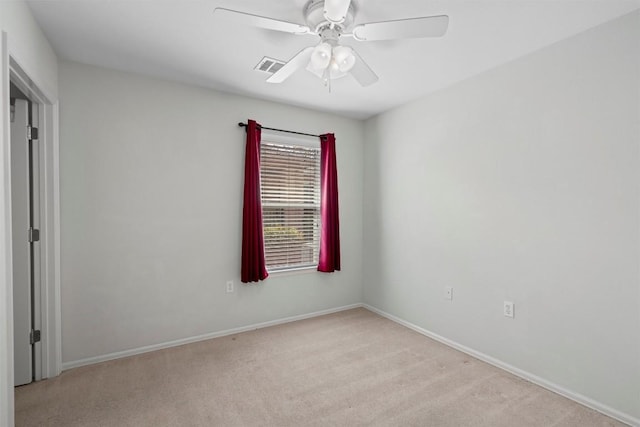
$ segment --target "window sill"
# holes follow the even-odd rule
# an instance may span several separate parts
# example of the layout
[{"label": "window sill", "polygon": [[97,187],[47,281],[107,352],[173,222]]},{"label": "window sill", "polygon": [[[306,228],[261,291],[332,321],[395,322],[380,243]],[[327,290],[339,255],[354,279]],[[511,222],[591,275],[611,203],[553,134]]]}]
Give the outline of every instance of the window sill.
[{"label": "window sill", "polygon": [[317,266],[313,265],[313,266],[300,267],[284,269],[272,271],[268,271],[270,277],[281,277],[295,275],[305,274],[309,274],[317,271]]}]

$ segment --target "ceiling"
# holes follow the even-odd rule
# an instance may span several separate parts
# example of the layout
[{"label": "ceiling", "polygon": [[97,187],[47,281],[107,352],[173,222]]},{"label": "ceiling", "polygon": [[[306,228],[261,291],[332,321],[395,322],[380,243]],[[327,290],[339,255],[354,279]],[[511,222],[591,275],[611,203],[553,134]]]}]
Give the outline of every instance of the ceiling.
[{"label": "ceiling", "polygon": [[269,75],[252,69],[265,56],[287,61],[302,48],[318,44],[319,37],[311,35],[295,35],[231,24],[213,16],[213,9],[222,7],[303,24],[304,0],[26,0],[34,16],[60,58],[120,70],[134,72],[238,94],[361,118],[366,118],[443,88],[632,11],[640,8],[640,0],[353,0],[356,8],[355,23],[359,23],[444,14],[451,18],[446,36],[440,38],[369,42],[358,42],[350,38],[343,38],[340,43],[354,47],[379,76],[379,82],[363,89],[350,75],[333,81],[331,94],[318,78],[306,70],[300,70],[282,84],[265,83]]}]

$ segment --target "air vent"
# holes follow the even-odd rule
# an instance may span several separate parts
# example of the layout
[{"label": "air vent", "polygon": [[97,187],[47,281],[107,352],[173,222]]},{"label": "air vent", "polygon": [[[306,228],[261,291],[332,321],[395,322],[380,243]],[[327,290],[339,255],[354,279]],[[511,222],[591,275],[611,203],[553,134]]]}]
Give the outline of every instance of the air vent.
[{"label": "air vent", "polygon": [[256,70],[261,71],[272,74],[279,70],[283,67],[285,63],[276,59],[267,57],[263,57],[261,61],[253,68]]}]

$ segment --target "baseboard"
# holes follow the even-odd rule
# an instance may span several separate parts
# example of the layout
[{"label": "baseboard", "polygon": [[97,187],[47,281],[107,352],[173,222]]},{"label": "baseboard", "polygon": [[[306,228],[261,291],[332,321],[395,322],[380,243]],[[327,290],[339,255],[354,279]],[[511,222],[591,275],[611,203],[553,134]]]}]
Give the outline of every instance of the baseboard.
[{"label": "baseboard", "polygon": [[298,315],[274,320],[235,328],[210,333],[162,343],[96,356],[73,361],[65,362],[62,365],[62,370],[66,370],[78,367],[126,357],[158,350],[169,348],[239,333],[268,327],[329,314],[356,308],[363,307],[363,304],[359,303],[345,306]]},{"label": "baseboard", "polygon": [[640,427],[640,419],[634,417],[578,393],[574,392],[545,379],[506,363],[502,361],[434,333],[411,323],[367,304],[362,304],[363,307],[371,311],[417,332],[453,348],[515,375],[521,378],[590,408],[610,417],[618,420],[631,426]]}]

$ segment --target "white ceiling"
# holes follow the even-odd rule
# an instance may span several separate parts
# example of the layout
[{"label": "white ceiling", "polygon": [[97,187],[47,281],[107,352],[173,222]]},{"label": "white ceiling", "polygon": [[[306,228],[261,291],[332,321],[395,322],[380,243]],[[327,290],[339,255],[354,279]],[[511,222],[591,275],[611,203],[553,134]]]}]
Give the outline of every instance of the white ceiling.
[{"label": "white ceiling", "polygon": [[341,43],[354,47],[379,76],[379,82],[364,89],[350,76],[335,80],[330,94],[318,78],[305,70],[299,71],[281,85],[264,82],[269,75],[252,69],[264,55],[287,61],[303,47],[316,45],[320,40],[314,35],[298,36],[261,29],[234,26],[213,17],[213,8],[222,7],[304,24],[302,13],[306,0],[27,0],[35,18],[59,56],[64,59],[204,86],[224,91],[321,110],[330,111],[357,118],[366,118],[450,85],[639,8],[639,0],[355,0],[357,23],[443,14],[450,16],[448,33],[443,38],[371,42],[360,42],[344,37]]}]

